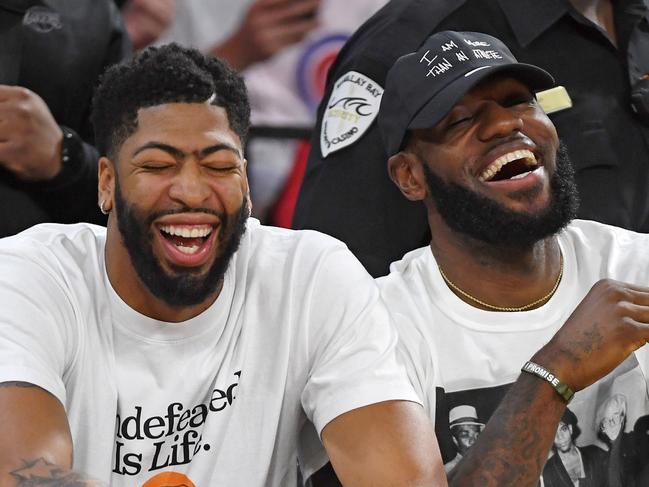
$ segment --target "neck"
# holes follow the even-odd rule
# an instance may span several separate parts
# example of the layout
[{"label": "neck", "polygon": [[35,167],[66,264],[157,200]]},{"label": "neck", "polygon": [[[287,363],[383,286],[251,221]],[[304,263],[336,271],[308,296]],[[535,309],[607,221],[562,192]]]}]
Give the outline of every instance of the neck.
[{"label": "neck", "polygon": [[[530,249],[514,249],[502,246],[495,246],[478,241],[449,229],[439,217],[436,221],[430,220],[431,232],[433,236],[430,246],[437,262],[448,280],[467,294],[483,302],[499,308],[515,308],[526,307],[531,303],[549,294],[556,286],[561,271],[561,253],[556,236],[536,242]],[[449,285],[450,290],[468,304],[481,309],[493,310],[462,294]],[[542,306],[546,300],[542,300],[527,309],[532,309]]]},{"label": "neck", "polygon": [[575,444],[573,443],[568,450],[564,452],[559,450],[557,450],[560,457],[565,458],[563,457],[568,457],[573,456],[578,453]]},{"label": "neck", "polygon": [[609,0],[569,0],[572,6],[581,14],[604,30],[608,35],[611,41],[616,45],[616,33],[614,21],[613,6],[612,2]]},{"label": "neck", "polygon": [[192,306],[176,307],[171,306],[153,295],[140,279],[135,270],[128,253],[121,240],[113,212],[109,218],[106,241],[105,258],[107,274],[112,287],[123,301],[134,310],[148,317],[165,322],[174,323],[185,321],[198,315],[211,306],[217,298],[221,289],[220,285],[215,293],[200,303]]}]

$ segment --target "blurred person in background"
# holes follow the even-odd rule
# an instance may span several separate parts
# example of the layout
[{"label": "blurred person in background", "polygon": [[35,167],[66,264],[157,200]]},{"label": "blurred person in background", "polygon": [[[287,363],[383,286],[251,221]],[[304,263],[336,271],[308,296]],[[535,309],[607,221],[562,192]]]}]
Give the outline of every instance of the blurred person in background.
[{"label": "blurred person in background", "polygon": [[126,30],[133,44],[134,49],[140,50],[157,40],[160,36],[169,26],[174,16],[176,3],[175,0],[116,0],[116,3],[121,7],[123,20]]},{"label": "blurred person in background", "polygon": [[252,109],[252,129],[248,147],[249,173],[254,214],[265,222],[288,227],[292,219],[292,211],[305,163],[317,107],[324,91],[326,74],[338,51],[356,28],[384,4],[385,0],[259,0],[184,0],[177,4],[175,16],[169,29],[158,42],[177,41],[226,60],[244,75],[249,91]]},{"label": "blurred person in background", "polygon": [[93,88],[99,76],[107,66],[128,57],[131,49],[121,23],[119,12],[111,0],[60,0],[34,1],[0,0],[0,237],[13,234],[41,222],[79,222],[105,223],[105,218],[97,207],[97,151],[92,145],[93,136],[88,117]]}]

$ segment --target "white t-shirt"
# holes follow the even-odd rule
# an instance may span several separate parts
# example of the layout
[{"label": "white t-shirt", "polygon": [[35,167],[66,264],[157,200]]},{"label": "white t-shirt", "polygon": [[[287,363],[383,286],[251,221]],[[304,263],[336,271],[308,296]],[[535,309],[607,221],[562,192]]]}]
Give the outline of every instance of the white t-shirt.
[{"label": "white t-shirt", "polygon": [[[139,314],[124,303],[111,286],[104,267],[105,228],[89,225],[40,225],[0,243],[0,381],[23,381],[35,384],[54,394],[66,408],[74,442],[74,468],[114,486],[137,486],[164,472],[178,472],[175,484],[197,485],[294,486],[300,430],[312,420],[318,432],[335,417],[354,408],[389,399],[417,400],[402,367],[396,364],[394,349],[397,339],[374,282],[341,242],[313,231],[296,232],[264,226],[250,219],[242,242],[227,271],[221,295],[207,311],[183,323],[164,323]],[[166,485],[162,476],[146,485]]]},{"label": "white t-shirt", "polygon": [[[477,423],[486,423],[508,388],[519,376],[522,365],[554,335],[594,284],[603,277],[649,286],[649,235],[639,234],[594,222],[574,221],[558,237],[564,260],[563,278],[555,294],[540,308],[523,312],[496,312],[480,310],[459,299],[443,281],[430,248],[424,247],[406,254],[402,260],[391,264],[390,274],[377,280],[385,301],[397,325],[405,361],[413,384],[433,421],[444,461],[450,462],[457,453],[449,428],[449,412],[456,406],[473,406],[477,412]],[[645,347],[605,378],[575,395],[569,407],[576,414],[581,434],[577,439],[577,446],[595,445],[605,450],[609,447],[598,436],[598,411],[609,398],[623,393],[626,404],[625,433],[633,432],[636,421],[649,413]]]}]

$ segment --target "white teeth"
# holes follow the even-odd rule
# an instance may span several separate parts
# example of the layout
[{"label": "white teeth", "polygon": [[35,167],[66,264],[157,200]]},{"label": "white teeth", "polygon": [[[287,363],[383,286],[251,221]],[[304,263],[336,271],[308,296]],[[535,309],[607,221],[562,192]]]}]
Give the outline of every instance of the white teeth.
[{"label": "white teeth", "polygon": [[185,238],[190,238],[205,237],[209,235],[212,231],[212,227],[208,225],[194,226],[183,226],[165,225],[161,227],[162,231],[170,235],[179,236]]},{"label": "white teeth", "polygon": [[180,245],[176,246],[178,250],[185,254],[191,254],[189,255],[196,253],[199,248],[199,246],[192,246],[188,247]]},{"label": "white teeth", "polygon": [[526,171],[526,172],[513,176],[509,179],[515,180],[513,179],[520,179],[531,173],[533,171]]},{"label": "white teeth", "polygon": [[[532,152],[528,150],[516,150],[501,156],[491,163],[483,172],[479,177],[480,182],[490,181],[506,164],[513,161],[523,159],[526,164],[531,167],[537,166],[537,162],[536,158]],[[524,176],[530,172],[522,174],[511,178],[512,179],[517,179]]]}]

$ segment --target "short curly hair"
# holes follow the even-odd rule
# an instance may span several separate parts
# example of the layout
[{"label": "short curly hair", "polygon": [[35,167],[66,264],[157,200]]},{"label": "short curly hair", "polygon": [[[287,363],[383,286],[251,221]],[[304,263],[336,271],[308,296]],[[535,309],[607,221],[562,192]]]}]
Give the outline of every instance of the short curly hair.
[{"label": "short curly hair", "polygon": [[213,97],[212,104],[222,107],[226,110],[230,126],[244,144],[249,129],[250,107],[244,80],[227,63],[216,58],[207,57],[198,51],[174,43],[163,46],[147,48],[128,62],[110,67],[102,76],[94,95],[91,119],[94,127],[96,143],[100,154],[113,158],[123,143],[137,128],[137,113],[139,109],[169,103],[202,103]]}]

